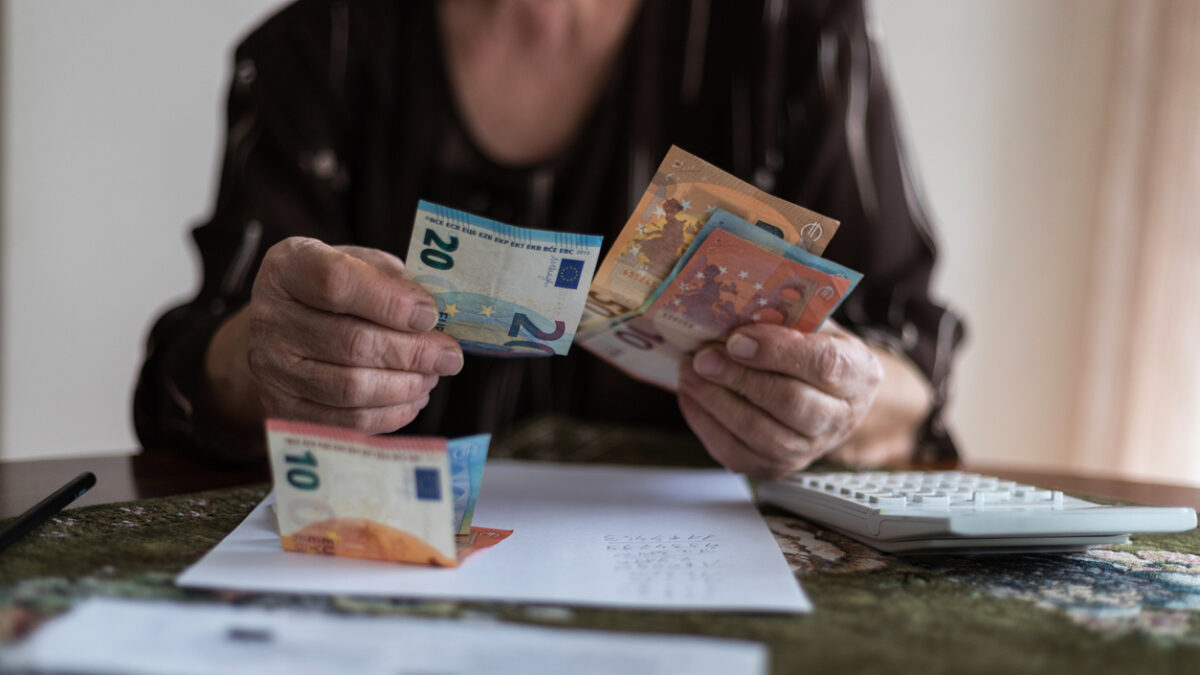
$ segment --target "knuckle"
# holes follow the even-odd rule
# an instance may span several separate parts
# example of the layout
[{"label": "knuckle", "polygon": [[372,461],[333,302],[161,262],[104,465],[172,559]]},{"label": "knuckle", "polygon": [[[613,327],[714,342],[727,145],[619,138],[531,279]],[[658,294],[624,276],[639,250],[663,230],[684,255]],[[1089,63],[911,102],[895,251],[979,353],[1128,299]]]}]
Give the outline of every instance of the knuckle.
[{"label": "knuckle", "polygon": [[300,237],[288,237],[274,244],[265,252],[263,260],[260,266],[259,277],[265,277],[269,278],[276,275],[281,270],[286,268],[309,243],[307,239]]},{"label": "knuckle", "polygon": [[368,399],[372,388],[366,374],[359,372],[351,371],[341,375],[336,384],[336,394],[340,402],[350,405],[360,405]]},{"label": "knuckle", "polygon": [[432,373],[438,356],[441,350],[433,341],[416,338],[403,340],[400,360],[405,369],[425,374]]},{"label": "knuckle", "polygon": [[723,401],[717,401],[713,407],[718,411],[724,408],[728,421],[728,428],[732,430],[738,430],[743,437],[756,443],[760,443],[770,440],[759,417],[756,410],[749,404],[744,401],[734,401],[727,403]]},{"label": "knuckle", "polygon": [[271,369],[271,362],[267,350],[260,349],[250,346],[247,351],[246,357],[247,361],[247,365],[251,375],[260,380],[264,378]]},{"label": "knuckle", "polygon": [[725,375],[729,388],[753,400],[757,396],[761,395],[762,391],[757,382],[757,371],[728,359],[725,368],[727,369]]},{"label": "knuckle", "polygon": [[391,317],[395,320],[406,324],[415,304],[412,294],[401,288],[391,289],[391,291],[381,300],[382,310],[386,316]]},{"label": "knuckle", "polygon": [[843,350],[839,349],[837,344],[832,341],[826,341],[818,350],[816,356],[816,373],[821,383],[828,385],[837,385],[843,380],[850,367],[849,359]]},{"label": "knuckle", "polygon": [[853,430],[866,412],[866,407],[857,407],[849,403],[845,403],[837,413],[832,415],[831,434],[834,438],[841,439],[849,435]]},{"label": "knuckle", "polygon": [[414,403],[420,400],[422,396],[427,395],[427,391],[423,386],[425,376],[413,374],[404,374],[393,377],[392,392],[395,401],[407,403]]},{"label": "knuckle", "polygon": [[794,413],[793,422],[796,429],[806,435],[815,436],[825,433],[836,420],[836,411],[831,410],[824,399],[818,395],[800,395],[797,399],[792,409]]},{"label": "knuckle", "polygon": [[737,427],[742,429],[741,435],[744,441],[750,446],[773,458],[778,458],[786,455],[786,449],[780,439],[768,429],[766,425],[757,420],[751,420]]},{"label": "knuckle", "polygon": [[366,363],[372,360],[376,353],[377,345],[374,333],[362,326],[355,326],[349,330],[346,336],[344,349],[347,357],[354,363]]},{"label": "knuckle", "polygon": [[413,422],[423,406],[419,405],[413,404],[398,407],[388,421],[389,430],[393,430],[402,428]]},{"label": "knuckle", "polygon": [[757,398],[761,406],[776,410],[786,411],[786,415],[797,417],[803,415],[807,408],[807,401],[802,388],[796,381],[788,377],[773,376],[766,378],[757,386],[750,389],[752,399]]},{"label": "knuckle", "polygon": [[441,378],[437,375],[429,374],[423,374],[420,383],[420,390],[428,397],[433,390],[438,384]]},{"label": "knuckle", "polygon": [[368,408],[357,407],[344,410],[343,415],[346,421],[346,425],[354,429],[370,433],[376,431],[376,426],[379,420],[379,416],[377,412]]},{"label": "knuckle", "polygon": [[778,452],[775,456],[778,463],[782,466],[790,466],[795,463],[802,460],[808,456],[811,450],[811,445],[808,440],[796,434],[788,434],[778,442]]},{"label": "knuckle", "polygon": [[252,303],[247,314],[247,326],[248,344],[250,348],[260,347],[264,349],[268,348],[276,333],[276,322],[271,313],[265,308],[256,303]]},{"label": "knuckle", "polygon": [[343,304],[351,285],[351,267],[336,260],[323,256],[318,258],[305,273],[311,285],[316,296],[335,307]]}]

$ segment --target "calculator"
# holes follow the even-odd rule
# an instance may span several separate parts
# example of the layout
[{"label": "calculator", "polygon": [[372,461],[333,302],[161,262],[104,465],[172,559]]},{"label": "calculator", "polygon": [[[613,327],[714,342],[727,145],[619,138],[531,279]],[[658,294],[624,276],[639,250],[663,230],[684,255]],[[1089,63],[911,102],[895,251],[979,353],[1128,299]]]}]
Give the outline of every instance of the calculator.
[{"label": "calculator", "polygon": [[1185,507],[1154,507],[1099,504],[1068,496],[1062,492],[979,474],[955,471],[910,471],[902,472],[795,472],[784,478],[760,482],[758,498],[883,551],[901,553],[986,553],[1079,551],[1091,545],[1128,543],[1131,533],[1157,533],[1185,531],[1197,527],[1196,511]]}]

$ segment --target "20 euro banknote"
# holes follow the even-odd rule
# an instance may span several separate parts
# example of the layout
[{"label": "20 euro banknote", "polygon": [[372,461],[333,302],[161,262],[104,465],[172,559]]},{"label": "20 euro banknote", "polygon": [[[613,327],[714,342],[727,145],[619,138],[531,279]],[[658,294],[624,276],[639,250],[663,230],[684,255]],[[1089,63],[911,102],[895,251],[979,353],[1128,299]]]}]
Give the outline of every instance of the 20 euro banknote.
[{"label": "20 euro banknote", "polygon": [[456,337],[465,352],[479,355],[507,357],[566,355],[574,337],[599,255],[601,236],[537,230],[512,226],[421,200],[417,211],[406,261],[406,277],[423,286],[433,295],[439,307],[438,329]]},{"label": "20 euro banknote", "polygon": [[[276,510],[282,546],[285,550],[453,567],[467,553],[492,545],[512,532],[470,527],[470,516],[480,488],[488,439],[486,435],[451,441],[436,437],[370,436],[351,430],[309,423],[272,419],[267,421],[267,438],[275,486]],[[453,444],[459,456],[456,460],[448,450]]]}]

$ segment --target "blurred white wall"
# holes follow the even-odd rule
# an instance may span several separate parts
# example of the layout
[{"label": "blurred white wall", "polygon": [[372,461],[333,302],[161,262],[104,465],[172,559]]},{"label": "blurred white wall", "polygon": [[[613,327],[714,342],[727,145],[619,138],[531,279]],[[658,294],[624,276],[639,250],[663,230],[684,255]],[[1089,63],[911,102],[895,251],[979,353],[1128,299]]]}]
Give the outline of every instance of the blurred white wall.
[{"label": "blurred white wall", "polygon": [[1064,467],[1072,449],[1083,343],[1081,323],[1089,266],[1092,208],[1098,182],[1116,0],[876,0],[876,10],[910,151],[919,167],[941,244],[942,264],[935,280],[937,290],[965,315],[971,335],[957,367],[952,418],[964,456],[978,464],[1041,467]]},{"label": "blurred white wall", "polygon": [[190,225],[209,212],[232,45],[240,34],[279,0],[7,0],[3,7],[3,84],[0,252],[0,458],[11,459],[132,450],[135,446],[129,402],[149,320],[168,302],[193,291],[198,267],[187,235]]},{"label": "blurred white wall", "polygon": [[[12,459],[133,449],[129,399],[148,321],[168,302],[193,291],[198,268],[186,232],[210,207],[231,44],[279,0],[7,0],[3,24],[3,208],[0,212],[0,458]],[[968,459],[989,464],[1060,466],[1066,459],[1078,374],[1078,310],[1083,299],[1088,208],[1096,178],[1113,0],[876,0],[877,17],[886,43],[901,119],[939,230],[943,259],[936,287],[969,321],[971,340],[958,366],[952,419]]]}]

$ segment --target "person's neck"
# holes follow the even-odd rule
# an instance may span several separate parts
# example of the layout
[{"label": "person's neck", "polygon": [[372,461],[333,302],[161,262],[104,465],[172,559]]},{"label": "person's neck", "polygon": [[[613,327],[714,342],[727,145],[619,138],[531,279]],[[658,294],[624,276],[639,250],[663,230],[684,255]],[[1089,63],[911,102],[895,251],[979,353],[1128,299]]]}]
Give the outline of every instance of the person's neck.
[{"label": "person's neck", "polygon": [[442,19],[451,21],[462,35],[470,35],[473,39],[470,47],[483,51],[500,49],[508,53],[537,58],[554,56],[575,58],[605,52],[621,39],[633,10],[641,0],[442,0]]},{"label": "person's neck", "polygon": [[526,164],[541,160],[563,149],[576,135],[601,90],[641,0],[444,0],[439,6],[439,22],[445,38],[446,57],[457,104],[474,139],[483,151],[501,163]]}]

